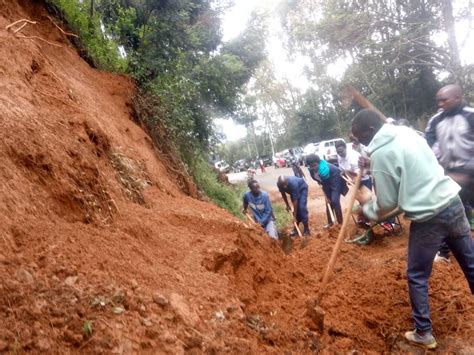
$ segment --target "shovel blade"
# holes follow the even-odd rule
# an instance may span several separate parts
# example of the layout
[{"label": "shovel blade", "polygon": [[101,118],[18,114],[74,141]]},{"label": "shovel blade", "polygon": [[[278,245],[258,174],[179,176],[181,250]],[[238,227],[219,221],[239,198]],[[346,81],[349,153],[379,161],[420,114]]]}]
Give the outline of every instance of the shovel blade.
[{"label": "shovel blade", "polygon": [[307,313],[312,323],[312,327],[316,330],[321,334],[322,334],[324,329],[324,325],[325,311],[321,308],[317,302],[310,302],[306,305],[308,306]]}]

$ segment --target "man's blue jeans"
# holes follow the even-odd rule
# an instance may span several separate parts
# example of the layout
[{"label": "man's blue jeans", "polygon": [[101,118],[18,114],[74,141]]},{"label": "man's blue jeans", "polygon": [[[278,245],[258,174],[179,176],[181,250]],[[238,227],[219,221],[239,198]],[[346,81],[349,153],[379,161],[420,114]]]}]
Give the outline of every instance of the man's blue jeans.
[{"label": "man's blue jeans", "polygon": [[425,222],[411,222],[408,250],[408,264],[407,273],[410,297],[415,327],[418,331],[431,332],[432,328],[428,296],[428,280],[432,271],[433,259],[443,242],[447,243],[463,271],[469,284],[472,293],[474,294],[474,242],[471,236],[470,229],[461,200],[457,198],[450,205],[436,216]]}]

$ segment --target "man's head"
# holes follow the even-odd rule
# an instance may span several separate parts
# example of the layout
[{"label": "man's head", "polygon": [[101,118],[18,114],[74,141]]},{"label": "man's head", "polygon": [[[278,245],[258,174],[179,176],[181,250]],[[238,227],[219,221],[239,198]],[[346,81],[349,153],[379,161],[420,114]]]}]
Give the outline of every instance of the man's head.
[{"label": "man's head", "polygon": [[343,141],[337,141],[335,144],[335,149],[336,147],[337,154],[343,158],[345,158],[347,154],[347,146],[345,142]]},{"label": "man's head", "polygon": [[260,188],[259,184],[256,180],[252,180],[248,182],[248,187],[253,195],[256,196],[258,196],[260,193]]},{"label": "man's head", "polygon": [[395,125],[400,126],[404,126],[409,127],[411,128],[412,126],[409,120],[405,118],[400,118],[396,120]]},{"label": "man's head", "polygon": [[351,142],[353,147],[361,145],[360,144],[360,143],[356,137],[351,133],[349,137],[350,142]]},{"label": "man's head", "polygon": [[317,172],[319,168],[320,161],[320,157],[318,155],[314,154],[311,154],[306,157],[306,164],[310,170],[310,171]]},{"label": "man's head", "polygon": [[286,189],[288,186],[288,178],[285,176],[279,176],[277,183],[277,186],[280,188]]},{"label": "man's head", "polygon": [[366,146],[369,144],[377,132],[379,131],[383,124],[381,117],[375,112],[371,110],[365,109],[358,112],[354,118],[352,122],[352,134],[356,137],[358,141]]},{"label": "man's head", "polygon": [[463,101],[463,94],[462,89],[459,85],[455,84],[453,85],[448,85],[441,88],[436,95],[436,100],[439,108],[445,111],[449,111],[459,106]]}]

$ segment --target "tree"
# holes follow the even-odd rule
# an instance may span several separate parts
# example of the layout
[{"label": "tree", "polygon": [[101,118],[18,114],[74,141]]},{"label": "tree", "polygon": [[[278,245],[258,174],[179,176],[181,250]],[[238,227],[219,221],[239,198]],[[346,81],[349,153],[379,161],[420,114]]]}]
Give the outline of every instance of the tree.
[{"label": "tree", "polygon": [[[310,70],[310,76],[317,82],[329,75],[329,65],[337,60],[346,63],[348,68],[344,74],[340,84],[353,83],[377,106],[389,116],[407,118],[413,121],[427,117],[434,112],[434,95],[441,84],[438,78],[440,72],[448,72],[452,81],[455,77],[464,83],[471,76],[459,68],[460,63],[455,41],[451,0],[409,0],[405,1],[341,0],[330,1],[326,0],[296,2],[288,0],[282,13],[282,21],[288,33],[289,39],[288,46],[294,50],[309,56],[313,59],[313,66]],[[448,31],[448,45],[433,42],[433,37],[441,31]],[[334,96],[335,105],[338,99]]]}]

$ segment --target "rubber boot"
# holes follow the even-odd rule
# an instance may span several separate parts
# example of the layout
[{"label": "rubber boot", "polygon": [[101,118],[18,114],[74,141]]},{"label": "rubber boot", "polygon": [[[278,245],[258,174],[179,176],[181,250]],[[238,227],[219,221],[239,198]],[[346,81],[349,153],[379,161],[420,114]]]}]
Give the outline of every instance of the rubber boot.
[{"label": "rubber boot", "polygon": [[304,229],[303,236],[309,236],[311,235],[308,222],[307,222],[305,223],[304,224]]}]

